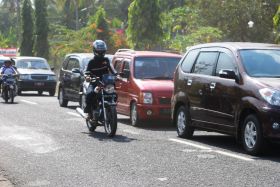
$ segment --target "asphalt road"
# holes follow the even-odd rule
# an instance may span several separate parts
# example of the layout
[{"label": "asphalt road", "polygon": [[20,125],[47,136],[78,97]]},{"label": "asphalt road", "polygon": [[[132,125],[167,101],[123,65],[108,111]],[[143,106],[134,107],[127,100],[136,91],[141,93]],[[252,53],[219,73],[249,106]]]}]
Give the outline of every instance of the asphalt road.
[{"label": "asphalt road", "polygon": [[169,123],[155,122],[151,124],[146,124],[142,127],[136,128],[129,125],[128,117],[119,116],[117,135],[112,139],[105,136],[103,127],[99,127],[95,133],[89,133],[83,120],[77,114],[75,110],[77,103],[69,103],[69,107],[65,108],[59,107],[56,97],[38,96],[31,94],[15,97],[16,104],[6,104],[1,101],[0,106],[0,174],[4,175],[16,186],[44,186],[51,187],[58,186],[62,187],[77,186],[173,186],[280,186],[280,150],[278,145],[271,147],[263,157],[253,157],[245,154],[240,145],[236,144],[234,138],[219,134],[199,131],[195,132],[195,136],[192,141],[178,138],[174,128]]}]

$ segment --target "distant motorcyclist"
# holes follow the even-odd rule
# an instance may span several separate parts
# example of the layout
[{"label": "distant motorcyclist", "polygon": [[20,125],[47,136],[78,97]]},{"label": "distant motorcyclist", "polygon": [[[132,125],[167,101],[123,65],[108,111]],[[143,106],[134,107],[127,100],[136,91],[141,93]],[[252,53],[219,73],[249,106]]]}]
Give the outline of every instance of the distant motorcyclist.
[{"label": "distant motorcyclist", "polygon": [[[101,40],[97,40],[93,42],[93,48],[94,58],[89,61],[86,71],[91,73],[91,75],[98,77],[102,80],[102,75],[112,73],[112,74],[116,75],[116,71],[111,66],[109,59],[105,56],[105,54],[107,50],[107,46],[105,42]],[[100,88],[98,86],[94,84],[90,84],[87,90],[86,95],[86,105],[84,109],[84,113],[88,113],[88,117],[86,117],[90,120],[92,120],[94,116],[92,116],[92,110],[96,110],[97,106],[97,92],[98,94]],[[89,82],[91,79],[90,75],[86,75],[85,79]]]},{"label": "distant motorcyclist", "polygon": [[0,72],[0,78],[1,76],[0,83],[0,89],[1,87],[0,92],[2,89],[2,82],[4,82],[6,78],[6,77],[2,75],[16,75],[18,74],[16,70],[12,65],[12,60],[6,60],[5,62],[4,60],[4,65],[1,67]]}]

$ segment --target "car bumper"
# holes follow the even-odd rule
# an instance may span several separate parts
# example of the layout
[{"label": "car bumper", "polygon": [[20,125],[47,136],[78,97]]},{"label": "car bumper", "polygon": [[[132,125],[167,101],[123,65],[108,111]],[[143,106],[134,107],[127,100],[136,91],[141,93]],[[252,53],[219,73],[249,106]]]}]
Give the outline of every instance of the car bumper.
[{"label": "car bumper", "polygon": [[147,120],[171,120],[170,116],[171,112],[171,109],[169,105],[165,106],[161,105],[150,105],[138,104],[137,106],[137,110],[139,119],[144,121]]},{"label": "car bumper", "polygon": [[50,91],[55,90],[56,86],[56,81],[38,81],[30,80],[26,81],[20,80],[18,82],[18,89],[22,91]]},{"label": "car bumper", "polygon": [[265,107],[260,113],[261,119],[261,121],[263,125],[264,137],[269,138],[269,139],[280,140],[280,109],[268,108]]}]

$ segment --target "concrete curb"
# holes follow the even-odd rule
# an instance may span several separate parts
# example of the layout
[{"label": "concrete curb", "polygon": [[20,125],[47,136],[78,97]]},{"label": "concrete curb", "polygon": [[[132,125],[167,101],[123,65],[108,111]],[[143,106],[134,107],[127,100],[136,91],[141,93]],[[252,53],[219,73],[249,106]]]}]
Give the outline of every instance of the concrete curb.
[{"label": "concrete curb", "polygon": [[0,187],[14,187],[14,185],[7,179],[5,177],[0,175]]}]

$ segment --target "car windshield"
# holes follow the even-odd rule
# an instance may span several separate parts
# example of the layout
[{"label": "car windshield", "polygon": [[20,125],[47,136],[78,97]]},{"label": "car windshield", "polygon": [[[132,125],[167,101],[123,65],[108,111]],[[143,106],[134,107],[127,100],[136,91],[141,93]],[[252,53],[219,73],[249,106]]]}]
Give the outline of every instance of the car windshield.
[{"label": "car windshield", "polygon": [[241,50],[240,53],[242,60],[242,62],[248,75],[252,77],[272,77],[270,78],[280,77],[280,50],[266,49],[260,49],[256,50]]},{"label": "car windshield", "polygon": [[21,60],[17,61],[17,65],[16,63],[17,68],[26,69],[42,69],[49,70],[50,68],[48,64],[43,60],[38,59],[34,60],[28,59],[23,59],[25,60]]},{"label": "car windshield", "polygon": [[173,78],[173,74],[177,65],[180,60],[180,58],[160,57],[139,57],[135,59],[134,71],[134,75],[136,79],[155,79],[162,80],[167,79],[165,80],[170,80]]},{"label": "car windshield", "polygon": [[83,59],[82,62],[82,69],[85,70],[89,62],[92,58],[88,57],[87,57]]}]

